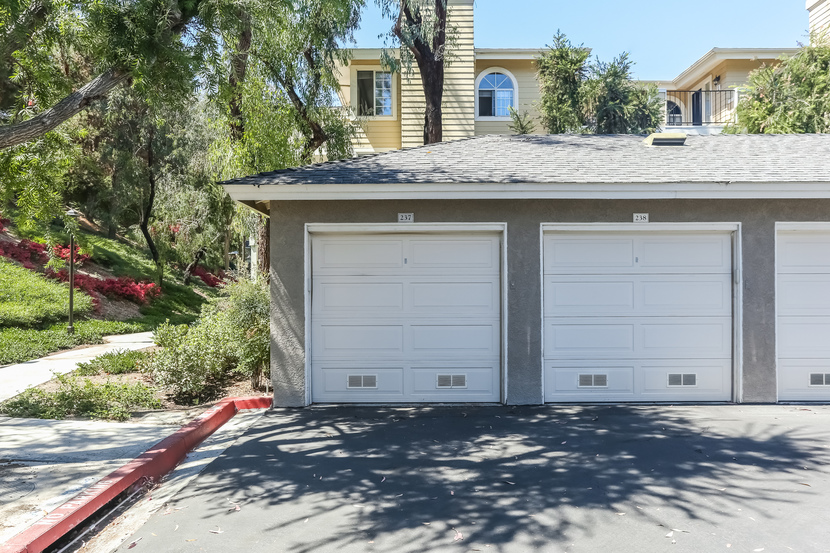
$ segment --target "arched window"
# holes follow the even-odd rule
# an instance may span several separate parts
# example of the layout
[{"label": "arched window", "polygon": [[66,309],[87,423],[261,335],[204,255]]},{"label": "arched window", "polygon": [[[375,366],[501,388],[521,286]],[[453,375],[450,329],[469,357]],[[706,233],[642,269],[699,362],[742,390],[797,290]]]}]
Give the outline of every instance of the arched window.
[{"label": "arched window", "polygon": [[476,110],[477,117],[502,117],[506,118],[510,116],[509,108],[516,106],[516,83],[512,75],[502,69],[491,69],[481,74],[477,80],[476,86],[477,102]]},{"label": "arched window", "polygon": [[671,101],[667,101],[666,105],[667,113],[667,119],[666,117],[667,126],[677,126],[682,125],[682,112],[680,107],[676,103]]}]

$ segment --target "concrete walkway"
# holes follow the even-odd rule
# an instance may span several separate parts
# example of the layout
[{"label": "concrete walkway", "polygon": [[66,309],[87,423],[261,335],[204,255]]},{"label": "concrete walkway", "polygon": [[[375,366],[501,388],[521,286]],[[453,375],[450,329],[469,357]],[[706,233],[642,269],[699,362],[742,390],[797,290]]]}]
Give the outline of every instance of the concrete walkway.
[{"label": "concrete walkway", "polygon": [[151,332],[138,333],[121,335],[105,336],[104,343],[57,353],[46,357],[0,368],[0,401],[4,401],[22,392],[29,387],[36,386],[52,379],[55,374],[64,374],[73,371],[79,362],[85,362],[103,354],[117,350],[139,350],[154,346]]}]

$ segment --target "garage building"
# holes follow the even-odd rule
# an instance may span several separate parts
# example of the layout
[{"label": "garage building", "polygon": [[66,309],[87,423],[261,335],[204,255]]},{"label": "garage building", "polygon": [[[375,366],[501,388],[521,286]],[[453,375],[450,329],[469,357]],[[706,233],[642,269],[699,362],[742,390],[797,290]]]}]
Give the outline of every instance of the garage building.
[{"label": "garage building", "polygon": [[761,402],[830,400],[830,135],[749,136],[743,135],[693,136],[668,146],[633,136],[543,136],[485,136],[263,174],[223,183],[233,198],[271,216],[272,375],[276,406],[300,406],[316,403],[412,403],[461,402],[527,404],[579,402]]}]

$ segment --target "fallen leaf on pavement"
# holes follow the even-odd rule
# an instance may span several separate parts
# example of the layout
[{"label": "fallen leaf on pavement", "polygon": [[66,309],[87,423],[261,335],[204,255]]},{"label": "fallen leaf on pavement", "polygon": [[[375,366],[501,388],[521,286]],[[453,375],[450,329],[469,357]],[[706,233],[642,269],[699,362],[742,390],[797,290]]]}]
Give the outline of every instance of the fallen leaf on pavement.
[{"label": "fallen leaf on pavement", "polygon": [[386,479],[386,477],[384,476],[381,481],[381,483],[385,481]]},{"label": "fallen leaf on pavement", "polygon": [[453,541],[456,541],[463,540],[463,534],[454,528],[453,529],[456,534]]},{"label": "fallen leaf on pavement", "polygon": [[142,539],[140,536],[139,538],[129,544],[128,549],[132,549],[132,548],[136,547],[137,543]]},{"label": "fallen leaf on pavement", "polygon": [[505,480],[503,482],[510,485],[515,485],[515,483],[511,481]]},{"label": "fallen leaf on pavement", "polygon": [[174,531],[177,531],[179,527],[179,525],[176,525],[176,528],[175,526]]},{"label": "fallen leaf on pavement", "polygon": [[211,533],[220,534],[225,532],[221,530],[219,526],[218,525],[216,530],[210,530]]},{"label": "fallen leaf on pavement", "polygon": [[674,531],[671,531],[667,533],[665,537],[672,537],[674,533]]}]

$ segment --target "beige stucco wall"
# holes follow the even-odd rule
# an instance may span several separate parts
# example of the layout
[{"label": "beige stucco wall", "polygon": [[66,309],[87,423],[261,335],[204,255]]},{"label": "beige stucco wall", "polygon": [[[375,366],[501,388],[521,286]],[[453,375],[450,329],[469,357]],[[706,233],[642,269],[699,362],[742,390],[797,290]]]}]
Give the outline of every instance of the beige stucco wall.
[{"label": "beige stucco wall", "polygon": [[[540,114],[537,106],[540,96],[540,92],[536,76],[536,62],[532,59],[515,59],[511,60],[483,59],[475,61],[475,79],[484,72],[494,68],[504,69],[511,73],[518,83],[518,103],[517,110],[521,113],[527,110],[536,124],[535,132],[544,132],[540,122]],[[475,120],[475,135],[498,134],[512,134],[508,127],[511,122],[508,121],[482,120]]]}]

